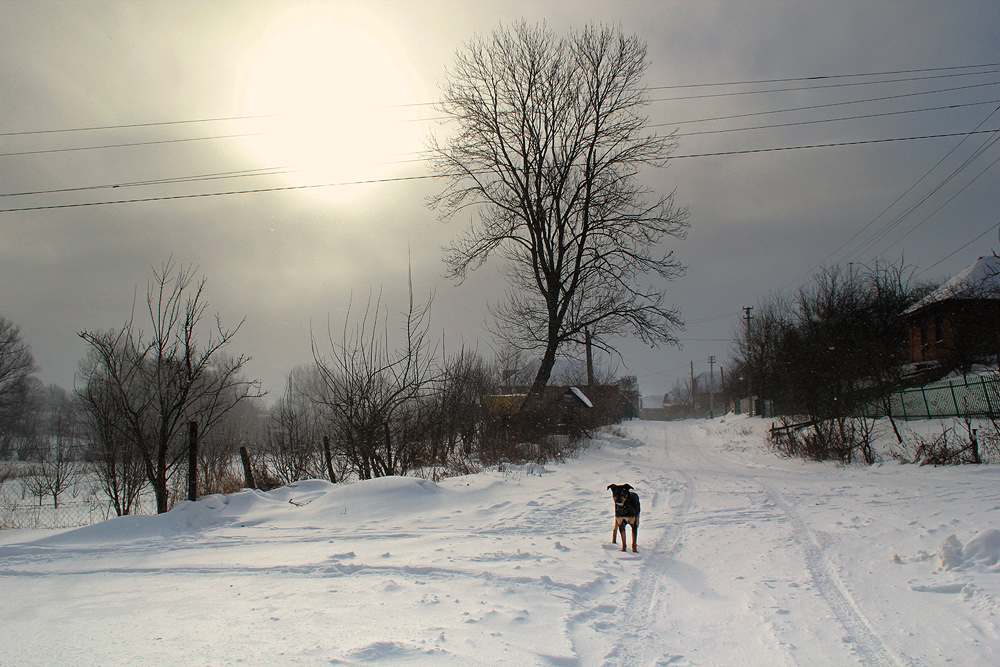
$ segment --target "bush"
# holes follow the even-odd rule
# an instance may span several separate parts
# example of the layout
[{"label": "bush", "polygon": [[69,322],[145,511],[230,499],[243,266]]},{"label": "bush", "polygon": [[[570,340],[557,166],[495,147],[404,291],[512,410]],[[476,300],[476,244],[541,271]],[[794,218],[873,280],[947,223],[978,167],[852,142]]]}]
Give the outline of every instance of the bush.
[{"label": "bush", "polygon": [[781,455],[819,461],[834,461],[844,464],[852,463],[858,455],[864,463],[871,465],[878,459],[874,449],[875,429],[875,421],[864,418],[833,419],[795,423],[790,418],[781,417],[782,426],[771,428],[768,438],[770,448]]}]

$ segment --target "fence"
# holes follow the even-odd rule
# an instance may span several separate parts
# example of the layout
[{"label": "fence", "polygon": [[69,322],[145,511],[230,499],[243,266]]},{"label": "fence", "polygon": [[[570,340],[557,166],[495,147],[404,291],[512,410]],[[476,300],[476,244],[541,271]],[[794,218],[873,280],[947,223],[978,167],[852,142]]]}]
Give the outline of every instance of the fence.
[{"label": "fence", "polygon": [[976,417],[995,418],[1000,417],[1000,375],[981,376],[965,380],[940,382],[918,387],[907,388],[890,394],[887,398],[868,404],[863,411],[867,417],[890,416],[903,419],[926,419],[948,417]]},{"label": "fence", "polygon": [[0,529],[44,529],[78,527],[94,524],[109,518],[114,512],[109,505],[98,503],[95,499],[82,502],[61,503],[57,509],[50,504],[43,505],[20,503],[0,503]]}]

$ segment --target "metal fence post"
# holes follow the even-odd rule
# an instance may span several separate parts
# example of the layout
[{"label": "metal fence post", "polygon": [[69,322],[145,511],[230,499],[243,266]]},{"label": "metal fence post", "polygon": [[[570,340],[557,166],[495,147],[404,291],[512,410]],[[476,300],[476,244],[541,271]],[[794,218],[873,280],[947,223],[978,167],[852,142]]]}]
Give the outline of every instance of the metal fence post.
[{"label": "metal fence post", "polygon": [[953,382],[949,379],[949,386],[953,400],[953,403],[955,412],[955,416],[961,416],[958,411],[959,410],[958,405],[957,399],[954,388]]},{"label": "metal fence post", "polygon": [[983,392],[985,397],[989,414],[991,418],[996,416],[992,407],[992,403],[989,397],[989,392],[986,386],[984,377],[980,379],[983,388]]},{"label": "metal fence post", "polygon": [[931,418],[930,417],[930,410],[925,387],[921,386],[921,391],[924,401],[927,419]]}]

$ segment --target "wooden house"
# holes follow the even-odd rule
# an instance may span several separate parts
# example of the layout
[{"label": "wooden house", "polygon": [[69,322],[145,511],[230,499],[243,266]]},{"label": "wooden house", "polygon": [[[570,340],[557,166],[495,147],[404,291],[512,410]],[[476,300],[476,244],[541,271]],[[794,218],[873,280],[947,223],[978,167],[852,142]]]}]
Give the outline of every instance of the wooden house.
[{"label": "wooden house", "polygon": [[997,355],[1000,345],[1000,258],[992,256],[978,258],[974,263],[909,308],[904,314],[908,323],[908,357],[911,362],[937,362],[965,365],[980,357]]}]

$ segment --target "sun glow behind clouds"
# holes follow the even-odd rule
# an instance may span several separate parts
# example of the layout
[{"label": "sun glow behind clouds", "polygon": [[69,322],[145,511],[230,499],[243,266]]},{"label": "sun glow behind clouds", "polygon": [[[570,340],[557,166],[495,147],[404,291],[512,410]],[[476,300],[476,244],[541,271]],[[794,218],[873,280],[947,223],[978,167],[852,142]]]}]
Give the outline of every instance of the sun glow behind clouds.
[{"label": "sun glow behind clouds", "polygon": [[[414,114],[412,89],[407,77],[391,53],[377,37],[357,23],[311,13],[296,15],[277,24],[263,39],[251,66],[245,93],[244,115],[261,117],[246,120],[243,132],[254,134],[246,139],[251,149],[267,167],[288,167],[293,185],[359,182],[386,178],[398,172],[420,149],[420,124],[412,121]],[[357,186],[318,189],[340,197],[358,192]]]}]

